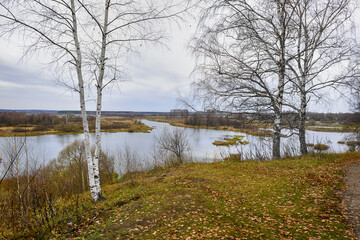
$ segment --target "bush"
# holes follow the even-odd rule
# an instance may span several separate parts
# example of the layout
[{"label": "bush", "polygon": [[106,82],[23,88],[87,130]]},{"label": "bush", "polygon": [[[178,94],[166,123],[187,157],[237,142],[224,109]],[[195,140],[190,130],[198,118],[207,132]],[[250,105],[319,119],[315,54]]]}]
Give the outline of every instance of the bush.
[{"label": "bush", "polygon": [[58,125],[56,125],[54,129],[59,132],[77,132],[81,130],[81,126],[78,124],[70,123],[66,124],[62,123]]},{"label": "bush", "polygon": [[176,161],[180,163],[182,163],[184,159],[183,158],[186,153],[190,152],[190,149],[188,139],[186,133],[183,129],[177,128],[170,130],[169,131],[166,127],[159,136],[155,136],[155,138],[156,144],[158,148],[158,149],[174,154],[176,157]]},{"label": "bush", "polygon": [[27,132],[27,129],[25,128],[14,128],[12,131],[12,132],[17,133],[22,133]]},{"label": "bush", "polygon": [[105,130],[108,129],[108,130],[111,129],[126,129],[131,127],[131,124],[124,122],[118,121],[117,121],[113,122],[113,123],[109,125],[104,125],[106,124],[102,125],[102,127],[101,128]]},{"label": "bush", "polygon": [[349,146],[351,146],[355,145],[360,146],[360,141],[349,141],[345,143]]},{"label": "bush", "polygon": [[39,125],[35,126],[35,128],[31,131],[45,131],[49,130],[49,126],[43,125]]},{"label": "bush", "polygon": [[349,152],[353,152],[358,151],[360,150],[360,141],[349,141],[347,142],[346,143],[346,144],[349,148]]},{"label": "bush", "polygon": [[27,128],[32,127],[32,125],[26,124],[19,124],[18,127]]},{"label": "bush", "polygon": [[315,144],[314,147],[314,149],[320,151],[324,151],[329,149],[329,146],[325,144]]},{"label": "bush", "polygon": [[223,159],[226,161],[241,161],[241,155],[239,154],[231,154],[227,157]]}]

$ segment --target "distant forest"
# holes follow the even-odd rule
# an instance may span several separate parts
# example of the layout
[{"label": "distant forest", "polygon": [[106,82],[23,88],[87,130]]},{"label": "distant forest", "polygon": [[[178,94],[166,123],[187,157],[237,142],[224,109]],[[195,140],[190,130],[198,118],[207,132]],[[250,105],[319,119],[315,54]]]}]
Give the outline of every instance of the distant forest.
[{"label": "distant forest", "polygon": [[[13,111],[5,112],[0,112],[0,127],[9,127],[31,125],[54,125],[67,122],[81,122],[81,116],[77,114],[73,114],[62,112],[65,114],[57,114],[45,112],[37,113],[32,113]],[[210,126],[217,125],[232,125],[233,120],[241,121],[242,120],[257,120],[261,121],[265,119],[271,119],[271,114],[256,115],[236,113],[219,113],[210,111],[208,112],[199,112],[193,113],[191,112],[185,116],[177,116],[182,118],[186,118],[186,123],[190,125],[206,125]],[[307,120],[310,125],[317,123],[315,122],[330,123],[336,123],[348,125],[358,124],[360,121],[360,113],[316,113],[312,112],[307,114]],[[108,112],[105,114],[109,116],[136,117],[142,117],[146,115],[160,115],[172,117],[177,117],[169,112],[167,113],[154,113],[114,112]],[[285,122],[291,120],[296,121],[296,114],[288,113],[284,115]],[[90,121],[94,120],[96,116],[90,115],[88,117]]]}]

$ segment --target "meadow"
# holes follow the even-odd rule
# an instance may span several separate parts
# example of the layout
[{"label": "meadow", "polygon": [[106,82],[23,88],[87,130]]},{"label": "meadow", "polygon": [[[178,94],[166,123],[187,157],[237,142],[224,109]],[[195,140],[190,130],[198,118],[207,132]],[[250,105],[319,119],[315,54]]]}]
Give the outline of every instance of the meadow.
[{"label": "meadow", "polygon": [[47,224],[25,231],[11,232],[5,223],[1,224],[3,236],[8,238],[83,239],[295,239],[355,239],[345,215],[341,195],[346,188],[343,181],[346,167],[360,160],[360,153],[345,153],[343,154],[311,154],[307,156],[289,158],[273,161],[224,161],[212,163],[188,163],[168,165],[146,172],[129,173],[103,187],[104,195],[108,200],[93,203],[87,193],[59,200],[53,206],[54,212],[60,213]]}]

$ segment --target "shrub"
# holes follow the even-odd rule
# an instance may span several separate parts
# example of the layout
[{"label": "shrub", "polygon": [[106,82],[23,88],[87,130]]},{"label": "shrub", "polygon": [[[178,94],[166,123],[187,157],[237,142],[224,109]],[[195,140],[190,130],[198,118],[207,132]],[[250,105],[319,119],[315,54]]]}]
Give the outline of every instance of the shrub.
[{"label": "shrub", "polygon": [[186,153],[190,152],[190,148],[188,140],[186,133],[183,129],[177,128],[170,130],[169,131],[166,127],[159,136],[155,136],[155,138],[156,144],[159,149],[165,151],[169,152],[175,155],[177,159],[177,163],[178,162],[182,163],[184,159],[183,158]]},{"label": "shrub", "polygon": [[32,125],[26,124],[19,124],[18,127],[27,128],[32,127]]},{"label": "shrub", "polygon": [[345,143],[349,146],[355,145],[360,146],[360,141],[349,141]]},{"label": "shrub", "polygon": [[78,124],[70,123],[66,124],[62,123],[60,124],[55,126],[54,129],[59,132],[77,132],[81,130],[81,126]]},{"label": "shrub", "polygon": [[107,125],[107,124],[102,125],[101,128],[105,130],[118,129],[126,129],[131,127],[131,124],[126,122],[116,121],[111,124]]},{"label": "shrub", "polygon": [[324,151],[329,149],[329,146],[325,144],[315,144],[314,147],[314,149],[320,151]]},{"label": "shrub", "polygon": [[347,143],[346,141],[346,145],[349,147],[349,151],[352,152],[359,151],[360,149],[360,141],[348,141]]},{"label": "shrub", "polygon": [[15,133],[20,133],[27,132],[27,129],[25,128],[15,128],[11,131]]},{"label": "shrub", "polygon": [[226,161],[241,161],[241,155],[239,154],[231,154],[227,157],[223,159]]},{"label": "shrub", "polygon": [[44,125],[39,125],[35,126],[35,128],[31,131],[46,131],[50,128],[48,126]]}]

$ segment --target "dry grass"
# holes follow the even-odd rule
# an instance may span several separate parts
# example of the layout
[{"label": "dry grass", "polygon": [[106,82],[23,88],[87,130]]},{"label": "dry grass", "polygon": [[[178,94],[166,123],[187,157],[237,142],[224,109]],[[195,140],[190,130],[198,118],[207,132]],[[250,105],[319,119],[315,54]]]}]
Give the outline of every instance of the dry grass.
[{"label": "dry grass", "polygon": [[[26,127],[0,127],[0,137],[23,136],[36,136],[40,135],[61,134],[77,134],[82,133],[82,127],[81,123],[69,123],[69,125],[61,124],[50,126],[47,130],[41,131],[35,131],[36,125]],[[152,128],[145,125],[132,118],[112,117],[104,116],[102,119],[102,132],[148,132],[152,130]],[[91,132],[95,132],[94,131],[95,122],[90,120],[89,125]],[[72,127],[66,127],[70,125]]]},{"label": "dry grass", "polygon": [[[344,167],[360,160],[359,152],[352,154],[335,154],[313,155],[276,161],[258,162],[234,162],[230,161],[207,164],[184,164],[158,169],[145,173],[135,173],[126,175],[116,183],[105,187],[104,190],[107,201],[94,204],[87,200],[83,200],[84,209],[78,222],[69,219],[46,236],[55,239],[355,239],[342,212],[341,199],[337,198],[339,191],[345,187],[343,183]],[[74,223],[69,225],[70,220]]]},{"label": "dry grass", "polygon": [[[208,127],[204,125],[196,126],[188,125],[184,123],[185,119],[183,118],[172,118],[165,116],[149,116],[145,118],[153,121],[164,122],[168,123],[174,126],[193,128],[212,129],[229,131],[240,132],[256,136],[271,137],[273,132],[270,130],[264,130],[267,129],[271,129],[273,125],[259,122],[260,121],[252,121],[251,124],[248,124],[249,126],[241,128],[236,128],[229,126]],[[316,125],[308,126],[306,128],[307,130],[323,132],[353,132],[359,126],[350,126],[342,125],[335,123],[332,124],[326,123],[317,122]]]},{"label": "dry grass", "polygon": [[266,137],[271,137],[273,133],[272,132],[271,130],[266,130],[266,128],[272,127],[270,126],[259,123],[253,122],[252,124],[245,128],[235,128],[231,126],[224,126],[212,127],[204,125],[197,126],[189,125],[184,123],[185,119],[183,118],[171,118],[163,116],[164,117],[154,116],[149,116],[145,118],[152,121],[163,122],[168,123],[173,126],[189,128],[205,129],[209,129],[220,130],[238,132],[245,133],[250,135]]},{"label": "dry grass", "polygon": [[306,127],[307,130],[323,132],[355,132],[353,131],[357,128],[351,127],[330,127],[314,126],[310,126]]}]

